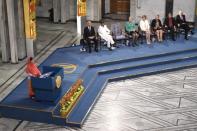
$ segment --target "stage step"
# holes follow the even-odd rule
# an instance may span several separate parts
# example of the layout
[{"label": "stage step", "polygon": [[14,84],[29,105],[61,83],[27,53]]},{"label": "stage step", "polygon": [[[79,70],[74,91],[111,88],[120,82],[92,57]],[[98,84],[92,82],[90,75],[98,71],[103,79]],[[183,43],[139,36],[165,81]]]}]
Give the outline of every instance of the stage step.
[{"label": "stage step", "polygon": [[128,62],[134,62],[136,61],[149,59],[154,58],[159,58],[167,56],[167,57],[169,56],[180,55],[185,54],[189,54],[197,51],[197,49],[186,49],[188,50],[183,50],[174,52],[162,53],[154,55],[147,55],[145,54],[144,56],[131,58],[127,59],[122,59],[114,61],[111,61],[103,62],[95,64],[89,65],[89,68],[101,67],[106,66],[117,64]]},{"label": "stage step", "polygon": [[[161,64],[172,61],[178,61],[183,59],[184,58],[196,57],[197,55],[197,49],[193,49],[191,50],[187,50],[178,52],[174,52],[162,54],[154,55],[149,56],[141,57],[137,59],[136,58],[123,60],[105,62],[93,65],[90,65],[88,69],[86,69],[81,77],[84,81],[84,86],[86,89],[91,88],[90,86],[94,81],[98,75],[98,72],[103,73],[109,73],[114,71],[118,71],[121,69],[127,70],[127,68],[136,68],[144,66],[146,67],[158,64]],[[61,107],[57,106],[53,113],[55,117],[60,117],[60,119],[62,119],[59,112],[60,108]]]},{"label": "stage step", "polygon": [[145,57],[137,59],[131,59],[116,61],[110,62],[106,62],[102,64],[91,65],[89,69],[85,71],[84,75],[81,76],[84,81],[84,84],[86,88],[90,86],[88,85],[91,84],[92,80],[93,82],[95,78],[97,74],[96,74],[97,72],[107,70],[105,71],[116,70],[120,68],[140,66],[146,66],[149,64],[158,64],[162,62],[175,61],[181,60],[182,58],[186,58],[193,57],[197,56],[197,50],[189,50],[189,51],[174,53],[160,55],[152,56]]},{"label": "stage step", "polygon": [[188,57],[197,56],[197,49],[192,49],[194,50],[190,50],[178,52],[169,53],[165,54],[155,55],[143,57],[138,58],[140,59],[133,58],[135,59],[129,59],[116,61],[108,62],[92,65],[90,65],[90,68],[84,72],[82,76],[81,76],[84,81],[85,88],[86,86],[87,88],[89,83],[90,84],[92,80],[94,80],[96,76],[96,72],[103,70],[110,70],[122,68],[126,67],[135,66],[145,65],[151,63],[158,63],[166,61],[169,62],[167,61],[177,60]]},{"label": "stage step", "polygon": [[[69,122],[67,123],[73,123],[73,122],[82,124],[96,101],[96,100],[104,88],[104,84],[108,82],[107,81],[109,78],[111,81],[115,79],[115,80],[119,80],[129,78],[133,78],[139,76],[147,75],[174,70],[180,69],[193,66],[197,66],[197,55],[194,51],[193,53],[187,55],[185,54],[180,55],[180,54],[175,55],[174,59],[163,61],[150,63],[143,65],[142,64],[137,66],[125,66],[125,67],[108,70],[102,71],[98,71],[99,75],[97,77],[89,88],[87,86],[86,94],[82,97],[77,105],[73,110],[69,116],[67,121]],[[86,101],[86,102],[83,101],[87,100]]]}]

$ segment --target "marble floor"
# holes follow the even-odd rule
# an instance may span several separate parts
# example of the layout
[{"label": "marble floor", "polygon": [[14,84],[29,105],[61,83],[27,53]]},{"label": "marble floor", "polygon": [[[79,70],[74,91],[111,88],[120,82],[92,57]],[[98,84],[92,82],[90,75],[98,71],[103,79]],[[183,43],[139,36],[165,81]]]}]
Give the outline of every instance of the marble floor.
[{"label": "marble floor", "polygon": [[[0,131],[73,131],[197,131],[197,68],[187,69],[173,72],[143,77],[110,83],[107,86],[84,124],[82,128],[72,128],[33,122],[10,119],[0,117]],[[40,28],[39,30],[41,33],[38,45],[38,54],[35,58],[36,62],[39,64],[57,48],[67,46],[73,43],[78,43],[79,38],[76,34],[76,22],[69,22],[64,25],[59,24],[52,26],[44,21],[40,21]],[[25,60],[17,65],[6,64],[2,63],[0,65],[0,84],[5,83],[0,88],[0,101],[19,84],[26,76],[24,69]],[[43,46],[42,43],[43,43],[49,46]],[[98,22],[93,25],[98,26]]]}]

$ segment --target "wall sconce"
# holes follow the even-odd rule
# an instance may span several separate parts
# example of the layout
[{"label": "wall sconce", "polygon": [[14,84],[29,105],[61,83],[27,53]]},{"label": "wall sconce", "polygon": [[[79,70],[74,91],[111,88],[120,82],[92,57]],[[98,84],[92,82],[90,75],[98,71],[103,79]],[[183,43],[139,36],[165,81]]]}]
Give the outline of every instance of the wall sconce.
[{"label": "wall sconce", "polygon": [[137,8],[140,9],[141,7],[141,0],[137,0]]}]

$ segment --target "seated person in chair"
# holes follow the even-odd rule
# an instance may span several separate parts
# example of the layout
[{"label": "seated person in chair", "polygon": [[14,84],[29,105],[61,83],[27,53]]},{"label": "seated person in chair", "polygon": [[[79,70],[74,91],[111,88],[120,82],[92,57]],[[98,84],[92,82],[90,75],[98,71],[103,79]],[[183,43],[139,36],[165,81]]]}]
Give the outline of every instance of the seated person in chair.
[{"label": "seated person in chair", "polygon": [[173,41],[175,41],[175,37],[174,33],[176,29],[176,22],[174,18],[173,18],[171,13],[169,13],[167,18],[165,18],[164,22],[163,26],[164,24],[165,30],[169,31],[167,30],[171,31],[170,32],[171,37]]},{"label": "seated person in chair", "polygon": [[102,21],[101,20],[100,25],[98,29],[98,32],[99,36],[107,42],[107,46],[110,51],[113,51],[111,50],[115,48],[113,46],[115,43],[111,34],[109,33],[111,33],[107,26],[103,24],[105,23]]},{"label": "seated person in chair", "polygon": [[95,51],[98,52],[98,43],[96,38],[96,34],[93,26],[92,25],[91,21],[89,20],[87,21],[87,25],[84,29],[84,33],[83,36],[84,40],[87,44],[89,49],[89,53],[91,53],[91,48],[94,43],[95,47]]},{"label": "seated person in chair", "polygon": [[141,20],[140,23],[140,28],[143,34],[144,33],[145,33],[147,42],[147,44],[151,44],[151,43],[150,36],[151,38],[150,34],[151,36],[150,27],[149,21],[148,21],[146,16],[144,15],[143,15]]},{"label": "seated person in chair", "polygon": [[151,23],[151,27],[154,33],[155,32],[156,33],[158,41],[161,42],[163,41],[163,30],[161,21],[159,17],[159,15],[157,15],[155,19],[153,19]]},{"label": "seated person in chair", "polygon": [[125,23],[125,31],[127,35],[128,37],[129,35],[129,39],[131,35],[133,41],[132,44],[133,48],[134,46],[138,46],[137,43],[136,43],[139,36],[138,32],[137,27],[134,22],[133,22],[131,17],[129,17],[129,21]]},{"label": "seated person in chair", "polygon": [[34,62],[32,57],[30,57],[27,62],[26,67],[26,73],[27,73],[29,77],[28,78],[28,85],[29,97],[32,98],[33,98],[35,94],[31,85],[31,81],[30,76],[37,77],[38,77],[42,74],[41,73],[37,66]]},{"label": "seated person in chair", "polygon": [[184,15],[182,11],[179,11],[179,13],[176,17],[176,20],[178,28],[180,28],[184,29],[185,35],[185,39],[188,40],[188,33],[190,30],[189,26],[186,21],[186,18],[185,13]]},{"label": "seated person in chair", "polygon": [[[124,42],[126,37],[125,38],[125,33],[122,29],[120,23],[116,22],[118,23],[115,23],[111,24],[111,33],[114,40],[114,41],[118,43],[118,42],[123,43]],[[118,45],[115,46],[118,48]]]}]

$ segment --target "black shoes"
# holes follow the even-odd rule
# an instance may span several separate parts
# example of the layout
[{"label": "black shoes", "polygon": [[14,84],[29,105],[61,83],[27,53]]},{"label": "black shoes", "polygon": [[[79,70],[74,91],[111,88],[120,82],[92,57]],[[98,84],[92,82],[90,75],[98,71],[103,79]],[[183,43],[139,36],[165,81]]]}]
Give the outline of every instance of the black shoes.
[{"label": "black shoes", "polygon": [[113,51],[112,50],[111,46],[110,48],[108,48],[109,51]]},{"label": "black shoes", "polygon": [[114,45],[114,47],[119,48],[120,48],[117,44],[116,42]]},{"label": "black shoes", "polygon": [[185,38],[185,40],[189,40],[188,37],[188,35],[186,35]]},{"label": "black shoes", "polygon": [[133,44],[132,42],[132,47],[140,46],[135,42]]},{"label": "black shoes", "polygon": [[140,46],[135,42],[134,45],[136,46]]},{"label": "black shoes", "polygon": [[98,52],[98,49],[95,49],[95,52]]},{"label": "black shoes", "polygon": [[185,40],[189,40],[186,36]]}]

